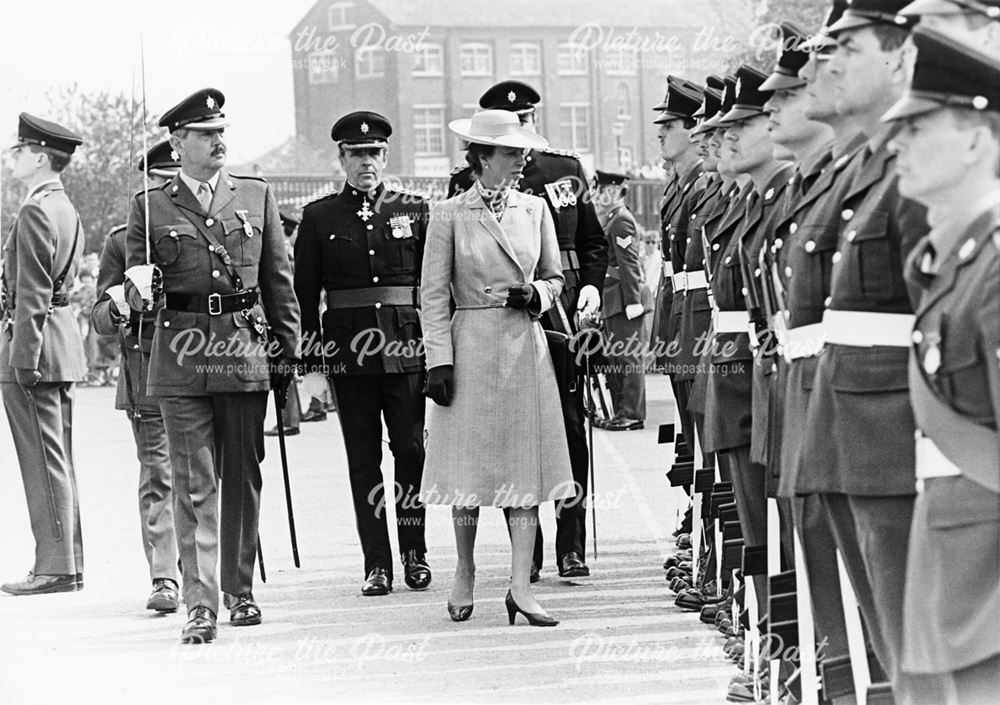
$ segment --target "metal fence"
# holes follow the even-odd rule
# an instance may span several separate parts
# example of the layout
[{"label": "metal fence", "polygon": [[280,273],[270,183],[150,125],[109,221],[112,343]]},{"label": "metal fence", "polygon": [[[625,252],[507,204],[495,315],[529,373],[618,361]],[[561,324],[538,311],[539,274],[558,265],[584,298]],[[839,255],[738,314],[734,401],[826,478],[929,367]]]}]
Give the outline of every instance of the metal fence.
[{"label": "metal fence", "polygon": [[[298,215],[304,205],[323,196],[340,190],[343,183],[342,178],[294,175],[268,176],[268,180],[273,187],[280,207]],[[634,180],[629,182],[628,205],[639,223],[645,230],[659,230],[659,207],[664,187],[664,182],[647,180]],[[385,182],[392,187],[418,193],[434,201],[446,198],[449,177],[386,176]]]}]

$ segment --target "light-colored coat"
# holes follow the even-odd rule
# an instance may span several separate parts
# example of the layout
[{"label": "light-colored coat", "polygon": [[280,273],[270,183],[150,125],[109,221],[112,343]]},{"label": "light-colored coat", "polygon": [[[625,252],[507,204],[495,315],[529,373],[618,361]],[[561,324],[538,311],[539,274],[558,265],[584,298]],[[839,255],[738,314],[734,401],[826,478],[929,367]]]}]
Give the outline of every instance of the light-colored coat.
[{"label": "light-colored coat", "polygon": [[[428,368],[454,364],[455,395],[450,407],[429,404],[427,419],[427,452],[421,495],[424,502],[435,504],[526,507],[575,495],[558,390],[546,338],[538,319],[560,294],[563,284],[557,241],[551,216],[543,199],[512,191],[500,223],[475,190],[443,202],[432,209],[423,261],[421,295],[423,331]],[[538,294],[527,311],[504,306],[510,287],[529,282]],[[449,301],[453,298],[457,310],[451,317]]]}]

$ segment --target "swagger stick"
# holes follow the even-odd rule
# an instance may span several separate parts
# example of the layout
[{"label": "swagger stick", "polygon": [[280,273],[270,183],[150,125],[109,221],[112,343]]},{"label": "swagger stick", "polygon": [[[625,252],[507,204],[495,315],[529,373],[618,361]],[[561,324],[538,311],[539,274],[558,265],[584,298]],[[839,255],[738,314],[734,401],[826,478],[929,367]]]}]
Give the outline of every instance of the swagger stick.
[{"label": "swagger stick", "polygon": [[[283,410],[284,406],[281,402],[279,390],[274,389],[274,400],[277,422],[278,436],[286,503],[290,537],[294,564],[296,568],[301,568],[300,563],[294,517],[286,449]],[[287,391],[284,399],[287,404]]]}]

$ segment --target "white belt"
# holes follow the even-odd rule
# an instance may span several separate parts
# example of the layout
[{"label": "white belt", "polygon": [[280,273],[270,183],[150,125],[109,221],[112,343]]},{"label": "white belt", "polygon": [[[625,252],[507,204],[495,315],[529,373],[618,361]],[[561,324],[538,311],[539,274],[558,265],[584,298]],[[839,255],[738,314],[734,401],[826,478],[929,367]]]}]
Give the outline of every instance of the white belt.
[{"label": "white belt", "polygon": [[789,362],[798,359],[817,356],[823,348],[825,335],[825,329],[822,323],[799,326],[784,331],[784,340],[781,344],[785,358]]},{"label": "white belt", "polygon": [[747,311],[721,311],[717,309],[713,311],[713,325],[715,333],[748,333],[752,326]]},{"label": "white belt", "polygon": [[668,260],[662,260],[663,272],[663,277],[673,277],[673,271],[672,262]]},{"label": "white belt", "polygon": [[685,292],[687,289],[687,276],[685,272],[680,272],[672,274],[673,286],[675,292]]},{"label": "white belt", "polygon": [[929,478],[950,477],[958,476],[962,474],[961,470],[945,456],[930,438],[917,431],[916,436],[916,475],[918,491],[922,489],[922,481]]},{"label": "white belt", "polygon": [[859,347],[887,346],[898,347],[909,347],[915,318],[913,314],[896,314],[869,312],[832,310],[827,309],[824,314],[822,325],[825,331],[825,342],[829,343]]},{"label": "white belt", "polygon": [[697,271],[690,271],[686,272],[686,287],[687,291],[706,289],[708,285],[705,270],[699,270]]}]

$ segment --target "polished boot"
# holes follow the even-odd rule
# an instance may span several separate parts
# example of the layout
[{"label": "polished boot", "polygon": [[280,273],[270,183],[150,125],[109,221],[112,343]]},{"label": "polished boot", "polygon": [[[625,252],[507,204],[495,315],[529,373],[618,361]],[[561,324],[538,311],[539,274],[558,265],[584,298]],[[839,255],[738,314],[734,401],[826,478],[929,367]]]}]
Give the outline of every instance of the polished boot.
[{"label": "polished boot", "polygon": [[413,590],[425,590],[429,585],[432,578],[432,574],[426,561],[424,553],[413,549],[401,553],[401,558],[404,570],[404,581],[409,588]]},{"label": "polished boot", "polygon": [[170,579],[164,579],[160,578],[153,581],[153,589],[147,600],[146,609],[162,613],[172,613],[177,611],[179,604],[179,599],[177,586],[176,582]]},{"label": "polished boot", "polygon": [[230,623],[236,626],[251,626],[260,624],[262,621],[262,614],[251,593],[246,593],[242,595],[236,596],[226,593],[224,596],[224,606],[230,610]]},{"label": "polished boot", "polygon": [[9,594],[20,596],[69,592],[77,591],[77,578],[76,574],[62,575],[41,575],[30,571],[23,581],[0,584],[0,590]]},{"label": "polished boot", "polygon": [[517,613],[523,614],[532,626],[548,627],[558,625],[559,621],[550,616],[538,613],[531,613],[527,612],[518,606],[513,597],[509,589],[505,599],[505,604],[507,611],[510,625],[514,624]]},{"label": "polished boot", "polygon": [[216,614],[206,606],[196,606],[189,613],[189,619],[182,631],[181,644],[200,644],[212,642],[216,637],[217,632],[216,623]]},{"label": "polished boot", "polygon": [[575,552],[568,552],[559,557],[558,563],[558,573],[560,577],[582,577],[591,575],[589,568],[583,561],[579,553]]},{"label": "polished boot", "polygon": [[386,595],[392,591],[392,581],[386,569],[378,567],[372,569],[362,586],[361,593],[364,596],[377,596]]}]

